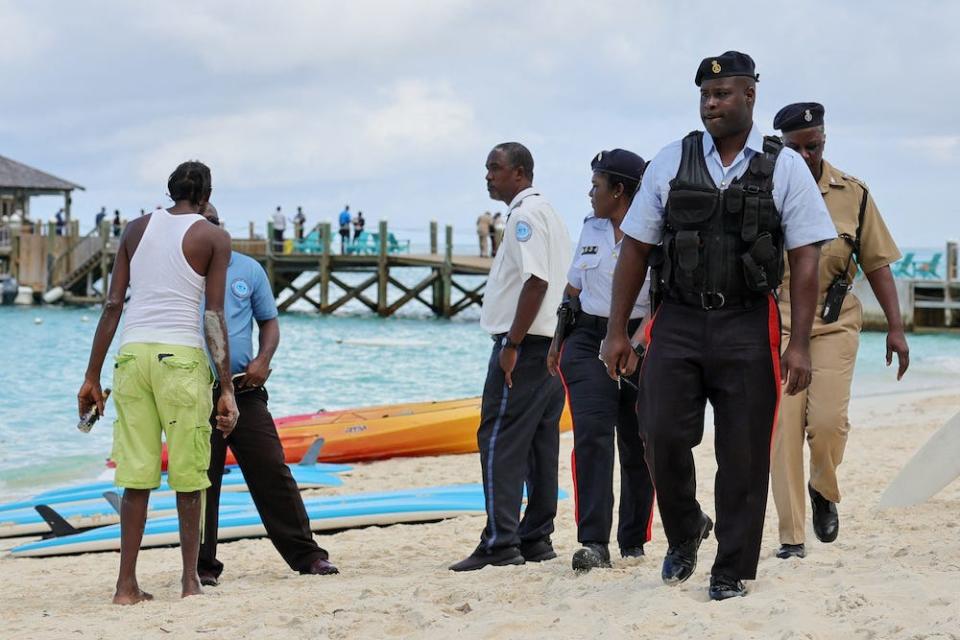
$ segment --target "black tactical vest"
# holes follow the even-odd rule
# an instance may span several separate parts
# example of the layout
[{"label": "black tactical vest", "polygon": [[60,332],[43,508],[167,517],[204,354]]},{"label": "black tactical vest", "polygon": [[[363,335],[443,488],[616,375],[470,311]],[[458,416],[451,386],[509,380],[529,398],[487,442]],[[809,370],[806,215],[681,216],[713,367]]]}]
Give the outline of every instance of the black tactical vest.
[{"label": "black tactical vest", "polygon": [[652,263],[659,296],[712,310],[730,304],[744,305],[759,302],[766,293],[775,290],[781,282],[783,274],[783,240],[780,215],[775,206],[772,196],[774,165],[784,143],[777,137],[764,137],[763,152],[753,156],[746,172],[725,190],[719,190],[710,176],[703,153],[702,132],[694,131],[682,140],[682,157],[677,176],[671,181],[668,199],[665,207],[666,219],[662,253]]}]

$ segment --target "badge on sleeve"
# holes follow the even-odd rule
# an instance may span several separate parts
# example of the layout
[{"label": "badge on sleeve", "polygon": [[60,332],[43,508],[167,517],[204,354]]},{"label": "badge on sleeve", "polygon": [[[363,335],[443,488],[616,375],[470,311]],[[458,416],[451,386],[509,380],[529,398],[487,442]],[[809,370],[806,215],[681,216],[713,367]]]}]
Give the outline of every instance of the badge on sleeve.
[{"label": "badge on sleeve", "polygon": [[230,288],[234,295],[238,298],[243,299],[249,297],[251,294],[251,288],[247,282],[244,279],[240,278],[232,281]]},{"label": "badge on sleeve", "polygon": [[516,237],[518,241],[522,242],[526,242],[531,238],[532,234],[532,228],[527,222],[523,221],[518,221],[516,228]]}]

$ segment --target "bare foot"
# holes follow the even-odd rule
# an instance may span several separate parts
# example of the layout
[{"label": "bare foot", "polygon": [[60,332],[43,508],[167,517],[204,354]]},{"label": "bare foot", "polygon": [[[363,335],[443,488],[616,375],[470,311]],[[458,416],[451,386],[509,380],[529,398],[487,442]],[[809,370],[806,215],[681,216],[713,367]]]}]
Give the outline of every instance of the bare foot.
[{"label": "bare foot", "polygon": [[136,587],[135,588],[122,590],[118,588],[112,600],[113,604],[118,605],[129,605],[136,604],[140,602],[153,600],[154,596]]},{"label": "bare foot", "polygon": [[191,596],[203,594],[200,581],[198,576],[195,574],[192,576],[182,578],[182,592],[181,597],[184,598]]}]

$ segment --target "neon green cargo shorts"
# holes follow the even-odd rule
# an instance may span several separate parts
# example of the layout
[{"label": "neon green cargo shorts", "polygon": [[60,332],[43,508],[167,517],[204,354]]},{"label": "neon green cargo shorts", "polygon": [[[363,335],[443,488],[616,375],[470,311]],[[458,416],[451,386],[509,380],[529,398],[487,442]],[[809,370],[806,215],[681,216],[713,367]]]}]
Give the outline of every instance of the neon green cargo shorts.
[{"label": "neon green cargo shorts", "polygon": [[113,396],[118,417],[114,424],[112,458],[116,464],[115,483],[119,487],[135,489],[155,489],[161,484],[161,436],[165,435],[168,451],[168,484],[174,491],[189,492],[206,489],[210,484],[207,474],[210,460],[210,449],[213,376],[205,352],[199,348],[157,343],[129,343],[120,348],[114,369]]}]

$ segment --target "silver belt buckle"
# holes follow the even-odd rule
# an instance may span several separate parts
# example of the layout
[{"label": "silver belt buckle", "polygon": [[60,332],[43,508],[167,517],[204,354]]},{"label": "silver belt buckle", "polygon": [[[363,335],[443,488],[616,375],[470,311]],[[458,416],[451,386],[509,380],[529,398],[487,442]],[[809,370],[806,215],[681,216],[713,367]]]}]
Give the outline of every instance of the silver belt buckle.
[{"label": "silver belt buckle", "polygon": [[[723,294],[719,292],[701,292],[700,296],[701,298],[701,305],[704,310],[711,310],[723,308],[725,305],[725,298]],[[719,299],[719,304],[714,304],[714,300]]]}]

